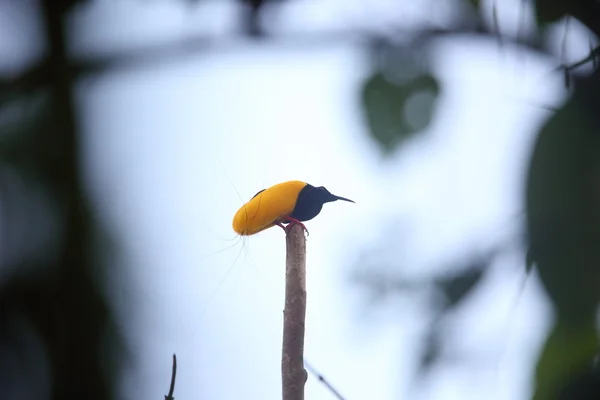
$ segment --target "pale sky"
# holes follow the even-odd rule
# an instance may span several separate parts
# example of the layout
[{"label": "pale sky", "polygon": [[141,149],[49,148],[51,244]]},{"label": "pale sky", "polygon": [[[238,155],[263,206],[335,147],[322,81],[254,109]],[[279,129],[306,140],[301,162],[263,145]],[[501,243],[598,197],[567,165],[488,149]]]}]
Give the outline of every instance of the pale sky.
[{"label": "pale sky", "polygon": [[[327,204],[319,216],[308,223],[308,299],[305,356],[348,400],[405,398],[422,332],[422,312],[407,299],[364,313],[364,296],[347,279],[362,252],[378,245],[394,221],[408,221],[410,230],[396,240],[396,265],[412,276],[425,275],[455,254],[489,245],[496,235],[508,235],[519,221],[523,172],[535,129],[548,114],[535,104],[556,105],[564,95],[561,75],[552,75],[549,61],[499,48],[484,42],[444,41],[435,50],[436,72],[442,81],[443,92],[436,118],[424,136],[402,148],[394,159],[382,162],[362,123],[358,100],[359,83],[367,72],[361,48],[345,42],[311,48],[251,45],[212,51],[121,70],[84,80],[77,86],[93,191],[101,210],[124,245],[124,255],[116,265],[127,272],[135,289],[125,292],[123,282],[114,281],[114,302],[131,304],[134,314],[122,317],[138,361],[123,381],[124,398],[157,398],[167,392],[173,351],[178,354],[179,366],[175,397],[179,399],[280,399],[280,366],[285,250],[284,233],[277,227],[237,243],[230,225],[234,212],[260,189],[285,180],[301,179],[357,202]],[[531,281],[513,309],[521,280],[519,257],[507,257],[470,303],[461,309],[458,326],[447,333],[453,344],[468,354],[481,354],[484,367],[452,365],[437,369],[419,399],[526,399],[530,389],[530,374],[550,316],[535,280]],[[72,48],[76,49],[127,47],[124,34],[136,45],[187,35],[198,17],[212,36],[227,31],[226,23],[233,14],[231,5],[208,2],[204,13],[176,2],[103,1],[76,14],[73,25],[86,28]],[[292,28],[309,19],[315,28],[327,27],[341,6],[347,23],[354,24],[364,3],[325,2],[321,9],[314,1],[302,1],[285,14]],[[331,394],[311,375],[306,387],[307,400],[332,400]],[[370,12],[384,12],[391,2],[378,1]],[[12,54],[5,44],[0,43],[0,54]],[[233,263],[233,270],[218,289]]]}]

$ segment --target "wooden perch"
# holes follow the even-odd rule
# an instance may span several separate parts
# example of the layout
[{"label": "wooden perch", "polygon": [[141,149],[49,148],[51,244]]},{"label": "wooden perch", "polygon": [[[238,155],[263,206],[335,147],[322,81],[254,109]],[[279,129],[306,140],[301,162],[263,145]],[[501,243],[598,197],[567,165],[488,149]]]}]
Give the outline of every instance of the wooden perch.
[{"label": "wooden perch", "polygon": [[304,366],[303,352],[304,348],[306,302],[306,241],[303,228],[299,225],[292,225],[289,230],[286,237],[286,281],[282,353],[282,400],[304,400],[304,386],[307,379],[307,373]]}]

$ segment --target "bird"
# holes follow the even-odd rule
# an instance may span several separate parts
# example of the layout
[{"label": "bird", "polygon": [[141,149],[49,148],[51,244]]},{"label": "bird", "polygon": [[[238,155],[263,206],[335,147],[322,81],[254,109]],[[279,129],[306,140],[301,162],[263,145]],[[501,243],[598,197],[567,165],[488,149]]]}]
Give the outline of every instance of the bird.
[{"label": "bird", "polygon": [[324,204],[340,200],[355,203],[353,200],[332,194],[329,190],[322,186],[316,187],[300,180],[290,180],[272,186],[256,193],[253,198],[241,207],[234,216],[232,223],[233,231],[242,236],[250,236],[277,225],[286,231],[294,224],[298,224],[308,233],[306,226],[302,223],[312,219],[320,213]]}]

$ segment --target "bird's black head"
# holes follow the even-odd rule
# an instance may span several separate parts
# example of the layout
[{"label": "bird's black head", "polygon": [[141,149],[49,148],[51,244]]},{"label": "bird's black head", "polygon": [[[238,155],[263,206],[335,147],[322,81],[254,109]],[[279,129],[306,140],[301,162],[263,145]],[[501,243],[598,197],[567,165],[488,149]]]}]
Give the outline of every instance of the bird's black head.
[{"label": "bird's black head", "polygon": [[294,209],[290,216],[299,220],[300,221],[307,221],[319,214],[324,204],[338,200],[353,202],[352,200],[331,194],[324,186],[317,187],[307,184],[300,192]]},{"label": "bird's black head", "polygon": [[318,187],[313,187],[313,194],[314,198],[319,200],[322,204],[339,200],[346,201],[355,203],[354,201],[340,196],[335,195],[331,193],[325,187],[322,186]]}]

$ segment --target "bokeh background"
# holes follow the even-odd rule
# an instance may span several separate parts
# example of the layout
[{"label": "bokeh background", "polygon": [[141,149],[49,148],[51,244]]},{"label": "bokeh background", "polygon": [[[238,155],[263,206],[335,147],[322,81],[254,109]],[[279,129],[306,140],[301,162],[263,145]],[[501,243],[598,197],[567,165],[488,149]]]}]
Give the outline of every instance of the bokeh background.
[{"label": "bokeh background", "polygon": [[172,353],[178,356],[176,399],[281,399],[280,364],[284,285],[285,237],[278,227],[248,238],[236,237],[230,225],[235,211],[259,190],[285,180],[300,179],[357,202],[327,204],[319,216],[308,223],[306,361],[311,372],[305,390],[307,400],[336,398],[312,371],[322,375],[345,399],[599,399],[597,313],[600,290],[600,159],[598,49],[600,6],[593,0],[393,0],[59,0],[0,0],[0,369],[0,387],[5,399],[158,399],[169,391]]}]

